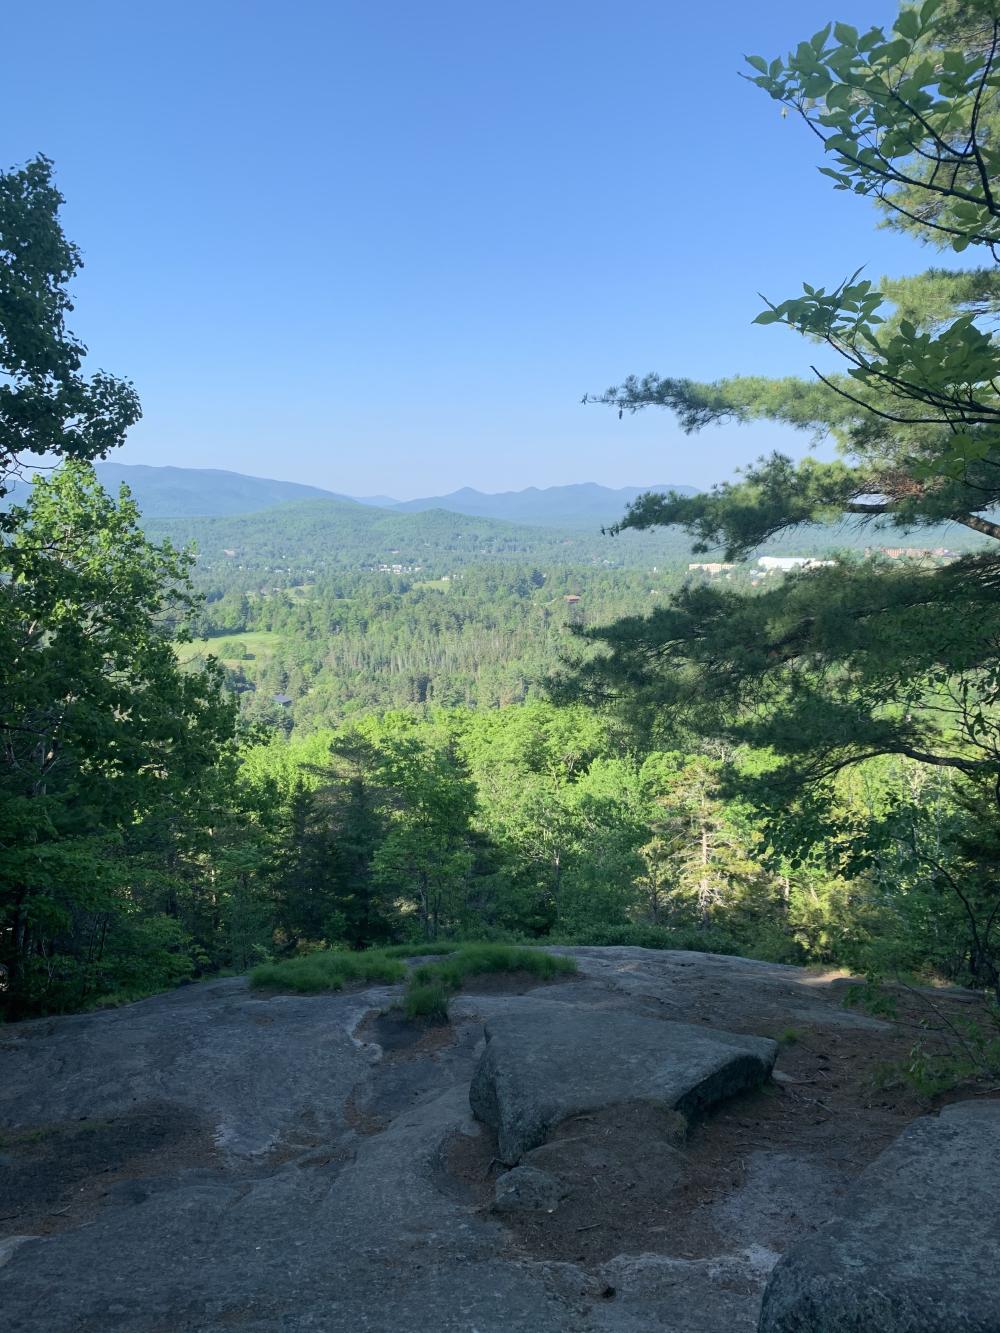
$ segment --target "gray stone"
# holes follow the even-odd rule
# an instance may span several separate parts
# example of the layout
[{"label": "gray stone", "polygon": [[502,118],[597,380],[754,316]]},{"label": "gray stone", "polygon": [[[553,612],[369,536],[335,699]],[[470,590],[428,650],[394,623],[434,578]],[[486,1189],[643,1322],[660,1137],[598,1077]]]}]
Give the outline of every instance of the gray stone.
[{"label": "gray stone", "polygon": [[[754,1247],[712,1258],[690,1259],[652,1254],[619,1256],[598,1269],[593,1316],[594,1328],[602,1333],[754,1333],[756,1305],[768,1273],[778,1256],[762,1247]],[[614,1292],[612,1299],[601,1299],[602,1292]]]},{"label": "gray stone", "polygon": [[504,1163],[515,1164],[524,1153],[544,1142],[553,1126],[573,1115],[627,1102],[647,1102],[688,1115],[762,1082],[769,1076],[778,1049],[775,1041],[656,1019],[618,1009],[581,1008],[524,997],[486,1024],[487,1045],[472,1080],[469,1099],[475,1116],[498,1132],[498,1155]]},{"label": "gray stone", "polygon": [[14,1235],[0,1238],[0,1267],[7,1263],[21,1245],[40,1238],[33,1235]]},{"label": "gray stone", "polygon": [[1000,1103],[965,1102],[915,1122],[864,1172],[830,1223],[786,1253],[775,1268],[765,1292],[758,1333],[858,1333],[870,1329],[885,1333],[1000,1333],[1000,1286],[997,1282],[1000,1241],[997,1202],[1000,1197]]},{"label": "gray stone", "polygon": [[[4,1076],[0,1083],[0,1126],[9,1130],[81,1119],[121,1117],[150,1102],[178,1105],[209,1122],[217,1145],[227,1157],[252,1160],[295,1133],[306,1117],[313,1132],[333,1133],[343,1122],[342,1107],[352,1087],[371,1066],[373,1056],[352,1035],[351,1024],[373,1006],[356,995],[278,996],[266,1001],[249,994],[245,977],[183,987],[171,993],[109,1011],[11,1025],[4,1029]],[[321,1100],[315,1093],[322,1080],[330,1094]],[[389,997],[389,991],[372,991],[370,996]]]},{"label": "gray stone", "polygon": [[[0,1324],[6,1333],[389,1333],[420,1326],[451,1333],[747,1333],[756,1322],[767,1265],[786,1242],[776,1220],[763,1237],[755,1232],[756,1203],[779,1171],[787,1184],[781,1207],[811,1219],[802,1197],[825,1193],[823,1181],[782,1162],[749,1189],[738,1226],[719,1202],[717,1254],[689,1260],[660,1252],[670,1241],[656,1230],[645,1240],[653,1254],[624,1253],[595,1270],[589,1263],[549,1262],[542,1251],[512,1246],[502,1216],[481,1211],[482,1157],[462,1151],[481,1134],[469,1111],[469,1086],[482,1050],[483,1024],[561,1004],[557,1032],[571,1024],[609,1033],[612,1014],[670,1030],[657,1017],[694,1019],[722,1028],[762,1023],[761,1032],[806,1023],[818,1031],[880,1025],[842,1008],[826,979],[798,969],[699,954],[574,948],[580,975],[532,996],[472,993],[455,997],[447,1040],[386,1051],[359,1022],[391,1004],[400,988],[374,987],[351,994],[259,998],[240,977],[200,984],[115,1010],[6,1025],[0,1033],[0,1128],[6,1135],[0,1194],[7,1235],[0,1245]],[[559,1177],[564,1187],[618,1115],[615,1108],[599,1124],[568,1125],[524,1162]],[[679,1153],[666,1113],[662,1138],[642,1151],[643,1168],[665,1182]],[[561,1224],[558,1212],[521,1215],[529,1230]],[[602,1047],[589,1069],[597,1082],[608,1053]]]},{"label": "gray stone", "polygon": [[563,1197],[565,1192],[558,1179],[549,1173],[530,1166],[519,1166],[501,1175],[496,1184],[493,1208],[498,1212],[538,1211],[553,1212]]},{"label": "gray stone", "polygon": [[768,1025],[762,1030],[782,1030],[790,1024],[873,1031],[886,1030],[887,1024],[841,1002],[846,983],[840,974],[811,971],[795,966],[729,956],[686,951],[645,949],[627,946],[555,947],[550,951],[574,956],[584,977],[658,1009],[663,1017],[687,1019],[694,1015],[718,1028],[742,1027],[748,1012]]}]

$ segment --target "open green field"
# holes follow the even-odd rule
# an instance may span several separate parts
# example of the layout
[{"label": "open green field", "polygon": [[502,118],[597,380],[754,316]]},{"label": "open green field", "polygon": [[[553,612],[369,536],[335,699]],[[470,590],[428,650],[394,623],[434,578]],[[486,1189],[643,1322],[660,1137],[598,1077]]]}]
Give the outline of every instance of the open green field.
[{"label": "open green field", "polygon": [[[187,662],[201,656],[216,655],[229,666],[237,666],[241,661],[265,659],[273,655],[282,640],[281,634],[269,631],[258,631],[222,635],[208,639],[200,639],[187,643],[175,643],[175,651],[179,661]],[[235,645],[239,645],[237,652],[243,656],[229,651]]]}]

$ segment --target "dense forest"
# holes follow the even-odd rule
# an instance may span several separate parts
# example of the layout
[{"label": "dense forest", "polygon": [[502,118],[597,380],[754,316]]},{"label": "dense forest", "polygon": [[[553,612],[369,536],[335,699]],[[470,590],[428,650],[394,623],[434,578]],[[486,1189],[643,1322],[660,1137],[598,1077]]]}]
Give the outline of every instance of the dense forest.
[{"label": "dense forest", "polygon": [[382,566],[417,569],[428,577],[438,577],[472,565],[503,563],[566,563],[642,567],[686,559],[691,540],[676,529],[642,540],[631,534],[618,541],[603,536],[598,525],[584,531],[535,527],[438,510],[406,514],[337,500],[311,500],[243,516],[190,519],[154,519],[145,524],[151,538],[197,545],[199,568],[218,576],[228,566],[241,576],[323,574],[360,569],[378,570]]},{"label": "dense forest", "polygon": [[[127,494],[107,495],[91,465],[120,444],[141,410],[130,382],[83,369],[86,349],[65,326],[80,255],[63,233],[52,164],[41,157],[0,175],[0,581],[0,1001],[10,1017],[112,1001],[286,953],[448,937],[644,942],[955,980],[1000,992],[1000,745],[997,576],[1000,357],[990,325],[1000,304],[996,267],[941,269],[879,286],[858,279],[767,305],[758,322],[786,325],[838,353],[844,373],[803,380],[633,378],[597,397],[622,414],[663,407],[693,432],[722,419],[778,421],[837,441],[838,462],[767,457],[709,493],[639,497],[614,535],[523,527],[445,512],[390,513],[323,498],[231,518],[145,520]],[[989,185],[1000,118],[986,4],[906,6],[891,38],[838,25],[802,44],[787,62],[750,58],[753,79],[825,139],[835,187],[874,197],[884,221],[927,242],[994,255],[1000,214]],[[764,577],[753,564],[760,552],[840,553],[831,563]],[[865,545],[951,546],[957,557],[904,561],[865,554]],[[20,500],[12,485],[34,458],[62,461]],[[715,577],[687,570],[693,548],[737,565]]]},{"label": "dense forest", "polygon": [[[229,686],[240,695],[245,717],[266,720],[287,730],[334,723],[377,709],[418,705],[503,707],[543,693],[546,678],[573,647],[571,626],[602,624],[617,615],[642,612],[679,586],[685,576],[677,569],[652,574],[558,566],[546,572],[536,568],[473,566],[442,579],[363,572],[290,588],[251,593],[230,591],[204,601],[190,621],[195,642],[177,646],[181,659],[196,666],[213,654],[225,667]],[[290,702],[275,705],[278,695]]]}]

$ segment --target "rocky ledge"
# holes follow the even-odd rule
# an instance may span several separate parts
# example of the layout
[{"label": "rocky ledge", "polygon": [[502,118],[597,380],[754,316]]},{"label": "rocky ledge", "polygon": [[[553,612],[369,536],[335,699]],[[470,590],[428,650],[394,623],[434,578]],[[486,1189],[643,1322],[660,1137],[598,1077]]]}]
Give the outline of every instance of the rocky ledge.
[{"label": "rocky ledge", "polygon": [[906,1092],[871,1095],[874,1064],[904,1052],[910,1036],[843,1007],[841,980],[802,970],[711,955],[575,948],[580,974],[545,986],[530,979],[458,998],[449,1026],[414,1028],[392,1013],[393,987],[314,997],[254,996],[242,978],[198,985],[115,1011],[14,1025],[0,1031],[0,1308],[9,1333],[157,1333],[439,1330],[443,1333],[646,1333],[786,1333],[879,1327],[897,1333],[996,1333],[1000,1325],[989,1262],[997,1247],[992,1207],[1000,1180],[997,1103],[979,1099],[927,1119]]}]

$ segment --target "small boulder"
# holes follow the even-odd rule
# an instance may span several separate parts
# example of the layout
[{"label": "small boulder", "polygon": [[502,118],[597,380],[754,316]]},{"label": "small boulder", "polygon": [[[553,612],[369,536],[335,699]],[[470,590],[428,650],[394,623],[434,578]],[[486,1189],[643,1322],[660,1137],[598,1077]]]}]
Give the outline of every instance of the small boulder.
[{"label": "small boulder", "polygon": [[553,1212],[566,1193],[559,1181],[549,1173],[529,1166],[519,1166],[500,1176],[496,1185],[493,1209],[497,1212]]},{"label": "small boulder", "polygon": [[498,1132],[498,1157],[506,1164],[518,1163],[523,1154],[544,1142],[553,1126],[573,1115],[623,1103],[646,1102],[686,1115],[761,1083],[769,1076],[778,1049],[774,1041],[652,1018],[620,1009],[576,1009],[569,1005],[532,999],[519,1006],[513,1004],[486,1024],[487,1045],[473,1077],[469,1100],[475,1116]]},{"label": "small boulder", "polygon": [[759,1333],[852,1333],[870,1329],[885,1333],[1000,1333],[1000,1285],[996,1282],[1000,1241],[996,1202],[1000,1196],[1000,1102],[967,1102],[947,1107],[939,1116],[917,1119],[860,1177],[830,1223],[789,1250],[774,1268],[764,1294]]}]

